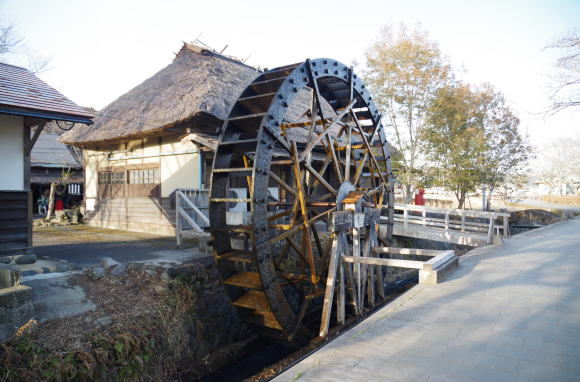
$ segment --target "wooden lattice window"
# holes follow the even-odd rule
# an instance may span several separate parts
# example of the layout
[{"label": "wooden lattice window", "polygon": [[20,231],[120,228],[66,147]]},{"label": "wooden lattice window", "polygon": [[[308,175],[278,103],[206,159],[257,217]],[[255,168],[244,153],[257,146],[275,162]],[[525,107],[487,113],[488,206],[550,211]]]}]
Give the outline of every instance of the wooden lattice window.
[{"label": "wooden lattice window", "polygon": [[129,184],[157,184],[160,182],[159,169],[154,168],[152,169],[143,169],[129,170]]},{"label": "wooden lattice window", "polygon": [[125,171],[102,171],[98,173],[98,183],[101,184],[125,184]]}]

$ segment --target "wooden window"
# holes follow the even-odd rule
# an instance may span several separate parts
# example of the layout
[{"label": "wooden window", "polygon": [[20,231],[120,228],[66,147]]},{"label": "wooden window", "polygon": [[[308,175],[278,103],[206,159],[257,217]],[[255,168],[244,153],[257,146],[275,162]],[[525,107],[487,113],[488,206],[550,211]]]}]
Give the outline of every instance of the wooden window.
[{"label": "wooden window", "polygon": [[124,187],[126,175],[126,171],[99,171],[98,176],[98,190],[99,196],[109,198],[120,198],[124,197],[125,193]]},{"label": "wooden window", "polygon": [[158,184],[160,181],[159,173],[159,169],[156,168],[152,169],[143,169],[129,170],[129,184]]},{"label": "wooden window", "polygon": [[98,173],[98,183],[101,184],[124,184],[125,182],[125,171],[102,171]]},{"label": "wooden window", "polygon": [[132,169],[128,170],[128,197],[160,197],[160,172],[159,168],[147,168],[143,169]]}]

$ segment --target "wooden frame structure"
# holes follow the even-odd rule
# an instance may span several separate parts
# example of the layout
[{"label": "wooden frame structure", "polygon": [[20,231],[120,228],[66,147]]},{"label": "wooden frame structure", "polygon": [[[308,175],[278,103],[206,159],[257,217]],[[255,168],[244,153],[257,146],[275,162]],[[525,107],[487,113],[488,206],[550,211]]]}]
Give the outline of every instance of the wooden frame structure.
[{"label": "wooden frame structure", "polygon": [[[423,283],[438,283],[438,271],[448,272],[453,266],[457,265],[457,257],[452,250],[445,251],[387,247],[378,247],[377,234],[380,213],[373,209],[369,209],[362,213],[350,211],[332,213],[331,235],[333,239],[324,299],[319,336],[323,338],[328,335],[330,327],[332,308],[336,305],[336,321],[338,325],[345,325],[346,319],[347,293],[350,300],[350,304],[355,315],[360,315],[365,307],[372,308],[375,304],[377,295],[384,301],[384,294],[383,267],[395,267],[419,270],[419,281]],[[410,255],[432,257],[427,261],[380,258],[382,254]],[[353,240],[350,246],[347,240],[347,232],[353,230]],[[359,239],[362,235],[366,239],[362,251]]]},{"label": "wooden frame structure", "polygon": [[471,245],[492,244],[495,238],[510,236],[509,227],[509,213],[454,209],[436,208],[406,204],[395,204],[394,229],[396,235],[451,242],[458,244]]}]

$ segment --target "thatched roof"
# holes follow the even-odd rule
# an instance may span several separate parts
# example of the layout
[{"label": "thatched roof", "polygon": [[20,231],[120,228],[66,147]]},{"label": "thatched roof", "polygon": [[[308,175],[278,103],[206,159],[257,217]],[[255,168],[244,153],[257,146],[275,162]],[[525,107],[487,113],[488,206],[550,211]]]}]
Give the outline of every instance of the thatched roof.
[{"label": "thatched roof", "polygon": [[232,105],[244,89],[259,73],[256,69],[230,58],[191,44],[185,43],[172,63],[98,112],[91,127],[79,126],[60,136],[60,142],[76,145],[85,145],[122,139],[129,139],[162,132],[172,128],[196,127],[205,130],[215,130],[227,116]]}]

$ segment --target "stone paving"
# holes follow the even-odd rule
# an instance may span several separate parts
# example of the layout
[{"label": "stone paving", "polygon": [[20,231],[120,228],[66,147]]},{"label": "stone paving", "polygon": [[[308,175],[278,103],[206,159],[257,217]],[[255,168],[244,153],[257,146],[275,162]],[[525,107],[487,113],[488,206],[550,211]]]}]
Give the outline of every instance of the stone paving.
[{"label": "stone paving", "polygon": [[417,286],[366,320],[277,377],[273,381],[429,381],[494,381],[580,381],[580,218],[517,235],[504,241],[503,245],[483,247],[470,252],[463,257],[458,268],[444,283],[434,286]]}]

